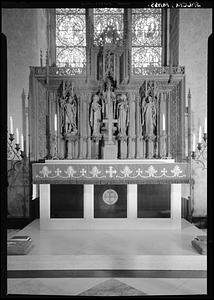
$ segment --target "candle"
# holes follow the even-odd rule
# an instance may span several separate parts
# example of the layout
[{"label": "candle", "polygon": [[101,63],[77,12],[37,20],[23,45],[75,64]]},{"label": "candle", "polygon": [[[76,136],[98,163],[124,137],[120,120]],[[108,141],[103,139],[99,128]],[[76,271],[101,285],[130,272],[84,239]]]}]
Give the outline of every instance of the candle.
[{"label": "candle", "polygon": [[202,129],[200,125],[199,130],[199,143],[201,143],[202,135]]},{"label": "candle", "polygon": [[165,131],[165,115],[163,113],[163,131]]},{"label": "candle", "polygon": [[17,139],[16,143],[19,144],[19,131],[17,127],[16,130],[16,141]]},{"label": "candle", "polygon": [[21,134],[21,150],[24,151],[24,141],[23,134]]},{"label": "candle", "polygon": [[10,133],[13,134],[13,120],[11,115],[10,118]]},{"label": "candle", "polygon": [[195,134],[193,134],[193,138],[192,151],[195,151],[196,145]]},{"label": "candle", "polygon": [[204,128],[204,133],[207,133],[207,117],[205,117]]},{"label": "candle", "polygon": [[55,113],[55,120],[54,124],[55,132],[57,132],[57,115]]}]

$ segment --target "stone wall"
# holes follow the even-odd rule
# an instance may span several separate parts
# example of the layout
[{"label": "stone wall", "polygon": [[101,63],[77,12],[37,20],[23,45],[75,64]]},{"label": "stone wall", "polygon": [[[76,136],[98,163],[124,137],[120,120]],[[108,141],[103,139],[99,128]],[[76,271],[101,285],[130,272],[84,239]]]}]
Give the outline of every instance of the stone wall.
[{"label": "stone wall", "polygon": [[[207,115],[207,70],[208,42],[208,38],[212,31],[212,9],[180,9],[179,52],[179,64],[185,66],[186,74],[186,98],[188,93],[188,89],[190,89],[192,98],[192,129],[196,136],[196,142],[198,142],[198,137],[199,123],[203,128],[205,116]],[[206,215],[207,203],[207,178],[206,170],[203,170],[198,164],[193,164],[193,178],[195,179],[194,192],[194,209],[193,216]]]}]

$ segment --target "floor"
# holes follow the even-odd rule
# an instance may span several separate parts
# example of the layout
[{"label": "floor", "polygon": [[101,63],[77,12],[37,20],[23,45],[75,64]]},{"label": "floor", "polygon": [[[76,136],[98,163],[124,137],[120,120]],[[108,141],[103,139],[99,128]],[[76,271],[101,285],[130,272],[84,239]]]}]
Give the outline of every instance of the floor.
[{"label": "floor", "polygon": [[40,230],[39,221],[35,220],[19,232],[8,231],[8,237],[16,235],[31,235],[33,243],[33,247],[27,255],[8,256],[7,263],[8,267],[7,294],[49,295],[108,296],[183,295],[207,294],[207,274],[206,255],[199,255],[191,245],[191,240],[198,235],[207,234],[183,219],[182,224],[182,231],[168,230],[79,230]]}]

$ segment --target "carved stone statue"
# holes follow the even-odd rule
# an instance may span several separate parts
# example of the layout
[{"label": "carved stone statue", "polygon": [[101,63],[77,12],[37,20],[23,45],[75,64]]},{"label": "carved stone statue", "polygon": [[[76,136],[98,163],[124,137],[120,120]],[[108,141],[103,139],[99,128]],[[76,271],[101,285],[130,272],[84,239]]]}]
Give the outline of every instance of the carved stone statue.
[{"label": "carved stone statue", "polygon": [[104,91],[102,96],[103,106],[102,113],[103,111],[104,118],[109,118],[110,116],[110,114],[113,119],[115,115],[116,97],[114,91],[113,93],[113,88],[110,80],[108,79],[106,83],[106,90]]},{"label": "carved stone statue", "polygon": [[77,119],[77,109],[78,111],[77,102],[77,98],[75,94],[74,93],[73,85],[72,83],[63,81],[61,88],[59,99],[61,118],[61,123],[62,129],[61,131],[63,135],[66,135],[72,133],[72,134],[77,132],[77,126],[78,128]]},{"label": "carved stone statue", "polygon": [[76,119],[77,117],[77,105],[76,100],[74,96],[69,96],[68,100],[65,105],[66,116],[65,120],[66,128],[66,132],[68,133],[75,132],[77,129]]},{"label": "carved stone statue", "polygon": [[101,110],[102,108],[100,104],[99,103],[99,96],[95,94],[94,96],[93,94],[92,102],[90,110],[90,125],[92,129],[92,136],[96,137],[100,136],[101,118]]},{"label": "carved stone statue", "polygon": [[119,135],[122,136],[126,136],[126,132],[129,121],[128,107],[127,98],[125,94],[124,94],[120,96],[119,101],[117,106],[117,110],[118,126]]},{"label": "carved stone statue", "polygon": [[155,134],[156,122],[156,108],[155,104],[151,95],[149,93],[149,95],[143,98],[142,102],[141,119],[143,130],[143,134],[145,137],[146,138],[153,138]]},{"label": "carved stone statue", "polygon": [[72,133],[77,131],[77,104],[76,97],[71,95],[68,95],[67,97],[60,99],[61,108],[63,109],[62,115],[63,113],[64,117],[62,120],[63,124],[62,123],[64,130],[64,134]]}]

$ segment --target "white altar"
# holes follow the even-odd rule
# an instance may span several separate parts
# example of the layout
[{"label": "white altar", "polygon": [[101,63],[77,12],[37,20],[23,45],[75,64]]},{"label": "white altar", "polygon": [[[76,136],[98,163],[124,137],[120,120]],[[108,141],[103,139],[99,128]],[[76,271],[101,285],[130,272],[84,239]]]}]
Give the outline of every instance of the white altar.
[{"label": "white altar", "polygon": [[[147,160],[46,160],[45,163],[39,163],[33,164],[33,179],[34,183],[40,183],[39,187],[40,193],[40,228],[45,229],[103,229],[155,229],[159,228],[166,229],[181,229],[181,184],[189,180],[187,170],[181,168],[189,166],[187,164],[175,163],[173,159]],[[101,171],[101,166],[107,168],[105,172],[106,176],[105,180],[110,180],[114,183],[124,179],[129,181],[122,181],[127,184],[127,218],[94,218],[94,185],[93,180],[104,177]],[[86,177],[86,181],[81,181],[83,184],[83,218],[77,218],[73,219],[67,218],[51,218],[50,209],[51,209],[50,188],[52,182],[57,183],[56,178],[63,178],[63,166],[66,166],[65,172],[71,181],[76,176],[75,182],[82,180]],[[137,218],[137,187],[140,180],[146,184],[145,180],[149,180],[161,182],[161,180],[169,180],[171,186],[170,209],[170,218]],[[132,166],[135,166],[137,175],[133,172]],[[118,165],[122,168],[119,173]],[[87,172],[87,166],[91,171]],[[78,168],[81,175],[78,175]],[[136,183],[132,183],[132,178]],[[137,180],[138,175],[141,177]],[[87,176],[90,172],[91,176]]]}]

